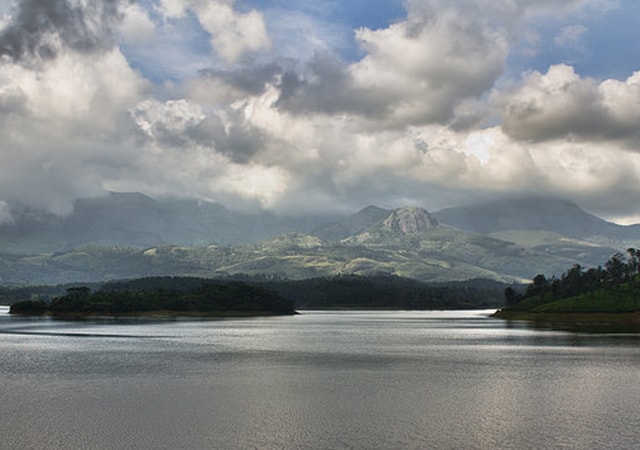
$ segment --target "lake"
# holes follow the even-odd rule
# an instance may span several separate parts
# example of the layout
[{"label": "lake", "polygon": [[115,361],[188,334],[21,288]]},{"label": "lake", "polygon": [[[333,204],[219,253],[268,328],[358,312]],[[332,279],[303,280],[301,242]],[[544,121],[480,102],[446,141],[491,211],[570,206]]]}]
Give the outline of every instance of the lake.
[{"label": "lake", "polygon": [[523,322],[506,322],[488,317],[490,311],[349,311],[305,311],[295,316],[215,320],[104,319],[78,322],[36,318],[10,317],[4,307],[0,313],[0,449],[409,449],[632,449],[640,442],[640,335],[617,333],[588,334],[529,327]]}]

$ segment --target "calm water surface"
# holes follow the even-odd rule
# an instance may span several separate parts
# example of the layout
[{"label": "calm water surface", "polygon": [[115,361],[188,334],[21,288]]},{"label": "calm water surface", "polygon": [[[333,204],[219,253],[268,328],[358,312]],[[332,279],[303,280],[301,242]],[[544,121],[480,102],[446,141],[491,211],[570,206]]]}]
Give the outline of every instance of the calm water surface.
[{"label": "calm water surface", "polygon": [[77,322],[9,317],[4,307],[0,312],[0,448],[5,449],[264,449],[551,449],[632,449],[640,443],[640,334],[590,334],[527,328],[523,323],[507,323],[489,318],[488,311],[452,312],[305,312],[296,316],[226,320],[104,320]]}]

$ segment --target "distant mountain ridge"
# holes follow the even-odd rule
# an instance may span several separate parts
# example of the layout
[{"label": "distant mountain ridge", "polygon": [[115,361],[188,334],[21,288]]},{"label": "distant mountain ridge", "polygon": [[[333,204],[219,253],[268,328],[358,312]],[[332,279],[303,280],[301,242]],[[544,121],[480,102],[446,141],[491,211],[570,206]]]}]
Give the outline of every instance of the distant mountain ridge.
[{"label": "distant mountain ridge", "polygon": [[[480,278],[509,282],[529,279],[538,273],[559,275],[573,264],[589,265],[601,263],[617,250],[640,246],[638,227],[621,227],[588,214],[571,202],[535,199],[511,200],[444,210],[433,214],[420,207],[407,206],[392,210],[370,206],[350,216],[282,217],[267,213],[246,214],[234,212],[219,204],[186,200],[155,200],[140,194],[111,194],[105,198],[77,201],[75,213],[65,219],[25,215],[13,224],[0,225],[0,282],[35,283],[60,283],[70,281],[101,281],[122,278],[174,275],[210,277],[240,274],[297,279],[345,274],[364,275],[384,273],[426,281],[442,282]],[[568,220],[578,220],[572,227]]]},{"label": "distant mountain ridge", "polygon": [[517,199],[505,199],[479,204],[447,208],[437,212],[435,216],[442,222],[463,230],[484,234],[488,234],[508,230],[545,230],[576,238],[587,238],[593,236],[611,236],[622,239],[632,239],[640,236],[640,225],[623,226],[609,222],[586,212],[569,200],[539,197],[530,197]]},{"label": "distant mountain ridge", "polygon": [[113,246],[141,248],[163,245],[193,246],[214,244],[221,245],[255,242],[289,231],[309,231],[318,225],[335,219],[336,215],[323,215],[304,217],[278,216],[270,212],[244,213],[230,210],[218,203],[186,199],[167,199],[157,200],[139,193],[110,193],[104,197],[76,200],[72,214],[63,218],[22,209],[15,213],[15,223],[0,224],[0,249],[5,252],[22,254],[65,251],[84,246]]},{"label": "distant mountain ridge", "polygon": [[392,211],[374,206],[369,206],[354,214],[343,218],[335,222],[323,224],[312,230],[311,234],[326,240],[334,241],[338,241],[352,235],[362,232],[367,228],[381,221],[389,215]]}]

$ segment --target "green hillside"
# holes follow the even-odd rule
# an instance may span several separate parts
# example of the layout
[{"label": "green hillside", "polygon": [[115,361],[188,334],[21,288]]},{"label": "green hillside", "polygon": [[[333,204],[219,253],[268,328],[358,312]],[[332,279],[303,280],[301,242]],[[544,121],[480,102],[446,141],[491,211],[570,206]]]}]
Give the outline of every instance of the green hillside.
[{"label": "green hillside", "polygon": [[497,315],[503,317],[526,317],[520,313],[529,313],[531,317],[538,314],[595,313],[637,313],[640,320],[640,250],[629,248],[627,257],[620,253],[615,254],[601,267],[585,269],[576,264],[559,278],[546,279],[543,275],[537,275],[523,293],[518,293],[509,288],[505,292],[505,307],[500,310]]},{"label": "green hillside", "polygon": [[461,231],[442,225],[406,232],[377,226],[338,242],[331,242],[300,233],[290,233],[256,244],[196,247],[161,246],[144,249],[111,247],[86,247],[63,252],[32,255],[0,255],[0,283],[53,284],[71,282],[91,282],[125,278],[172,275],[181,276],[211,277],[243,274],[295,279],[345,275],[373,275],[381,273],[432,282],[438,282],[485,278],[506,282],[523,281],[535,272],[558,273],[576,260],[517,245],[508,241]]},{"label": "green hillside", "polygon": [[506,282],[527,282],[534,273],[560,274],[565,268],[574,264],[590,265],[595,257],[606,258],[616,250],[550,232],[503,231],[491,236],[463,231],[440,223],[423,208],[405,207],[390,212],[372,207],[364,210],[347,222],[336,225],[340,230],[359,231],[336,241],[336,227],[323,228],[330,239],[298,232],[290,232],[256,243],[196,246],[155,245],[144,248],[109,246],[88,246],[62,251],[27,255],[0,253],[0,284],[58,284],[72,282],[98,282],[115,279],[158,276],[190,276],[207,278],[241,274],[294,280],[342,275],[367,275],[387,274],[428,282],[444,282],[483,278]]}]

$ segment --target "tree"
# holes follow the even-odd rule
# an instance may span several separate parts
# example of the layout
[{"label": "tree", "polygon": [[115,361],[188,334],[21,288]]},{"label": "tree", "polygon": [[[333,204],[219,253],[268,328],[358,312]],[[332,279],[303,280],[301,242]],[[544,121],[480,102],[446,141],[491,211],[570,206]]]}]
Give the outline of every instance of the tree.
[{"label": "tree", "polygon": [[562,284],[564,288],[564,297],[569,297],[581,294],[583,287],[583,277],[582,268],[579,264],[575,264],[562,276]]},{"label": "tree", "polygon": [[586,271],[583,275],[584,283],[583,283],[590,294],[592,299],[595,297],[595,293],[598,289],[602,288],[605,282],[607,275],[600,265],[596,268],[591,268]]},{"label": "tree", "polygon": [[545,292],[547,291],[549,286],[549,282],[543,274],[538,274],[533,278],[532,282],[528,287],[525,296],[528,297],[536,295],[540,295],[540,300],[543,301]]},{"label": "tree", "polygon": [[636,278],[640,270],[640,250],[633,248],[628,248],[627,251],[629,258],[627,263],[628,269],[628,275],[632,288],[636,289],[635,288],[635,284]]},{"label": "tree", "polygon": [[627,275],[627,265],[623,255],[619,252],[616,252],[605,264],[606,271],[608,276],[608,280],[614,288],[615,291],[617,292],[620,285],[625,279]]},{"label": "tree", "polygon": [[26,301],[22,301],[12,304],[10,310],[10,314],[16,314],[35,315],[44,314],[49,311],[49,305],[43,301],[27,300]]},{"label": "tree", "polygon": [[505,289],[504,293],[505,297],[505,305],[508,306],[512,305],[518,302],[521,298],[521,296],[510,286],[509,286]]},{"label": "tree", "polygon": [[91,292],[91,289],[87,287],[83,286],[79,287],[69,288],[67,290],[67,296],[71,299],[78,299],[85,298],[89,296]]}]

